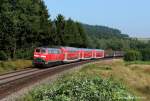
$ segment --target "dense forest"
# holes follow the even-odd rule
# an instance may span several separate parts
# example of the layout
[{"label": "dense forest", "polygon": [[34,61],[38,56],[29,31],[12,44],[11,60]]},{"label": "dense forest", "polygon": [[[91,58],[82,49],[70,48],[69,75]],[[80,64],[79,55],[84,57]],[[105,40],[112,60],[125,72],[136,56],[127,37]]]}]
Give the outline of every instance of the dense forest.
[{"label": "dense forest", "polygon": [[150,41],[145,42],[141,41],[136,38],[131,38],[126,34],[122,34],[122,32],[120,30],[116,29],[103,26],[93,25],[82,24],[86,34],[87,34],[89,40],[88,40],[91,45],[90,47],[97,48],[107,49],[118,50],[128,50],[132,49],[137,50],[146,48],[150,47]]},{"label": "dense forest", "polygon": [[126,34],[122,34],[120,30],[116,29],[103,26],[95,25],[93,25],[83,24],[83,26],[85,30],[88,35],[92,35],[98,37],[99,38],[103,38],[107,39],[115,37],[116,38],[128,38],[130,37]]},{"label": "dense forest", "polygon": [[74,47],[95,48],[107,49],[118,50],[139,49],[143,49],[145,48],[149,45],[150,48],[150,42],[145,43],[129,37],[128,35],[122,34],[120,30],[112,28],[101,26],[96,26],[83,24],[79,22],[72,20],[71,18],[67,19],[62,15],[60,14],[53,20],[52,21],[49,13],[48,15],[48,11],[46,6],[45,5],[43,0],[0,0],[0,60],[4,60],[22,58],[28,59],[32,58],[32,54],[33,50],[35,47],[44,46],[70,46]]}]

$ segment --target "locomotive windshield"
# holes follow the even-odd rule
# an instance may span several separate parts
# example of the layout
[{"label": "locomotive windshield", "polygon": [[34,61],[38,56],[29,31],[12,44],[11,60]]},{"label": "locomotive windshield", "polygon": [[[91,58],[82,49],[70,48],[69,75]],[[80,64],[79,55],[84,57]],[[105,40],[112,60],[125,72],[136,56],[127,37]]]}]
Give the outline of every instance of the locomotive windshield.
[{"label": "locomotive windshield", "polygon": [[39,53],[40,51],[40,49],[36,49],[36,52]]},{"label": "locomotive windshield", "polygon": [[42,52],[40,53],[46,53],[46,49],[36,49],[36,52],[38,53]]}]

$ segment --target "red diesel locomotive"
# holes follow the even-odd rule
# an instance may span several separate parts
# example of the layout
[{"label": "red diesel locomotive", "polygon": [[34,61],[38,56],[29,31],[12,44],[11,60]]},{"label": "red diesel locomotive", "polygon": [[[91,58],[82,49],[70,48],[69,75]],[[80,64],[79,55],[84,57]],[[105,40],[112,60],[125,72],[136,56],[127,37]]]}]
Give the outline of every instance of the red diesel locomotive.
[{"label": "red diesel locomotive", "polygon": [[50,48],[39,47],[35,49],[34,53],[34,57],[33,64],[36,66],[41,65],[45,66],[48,65],[52,65],[58,63],[66,63],[82,60],[91,59],[104,58],[104,50],[96,49],[89,49],[81,48],[67,47],[51,48]]}]

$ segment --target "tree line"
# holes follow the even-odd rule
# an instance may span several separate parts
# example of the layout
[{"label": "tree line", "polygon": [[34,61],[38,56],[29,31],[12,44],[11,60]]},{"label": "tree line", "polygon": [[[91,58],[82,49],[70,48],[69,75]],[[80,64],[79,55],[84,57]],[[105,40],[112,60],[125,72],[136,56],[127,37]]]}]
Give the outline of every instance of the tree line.
[{"label": "tree line", "polygon": [[48,11],[43,1],[44,0],[1,0],[0,3],[0,53],[2,54],[0,58],[10,59],[12,58],[16,58],[27,57],[27,55],[33,56],[29,53],[25,53],[28,51],[28,52],[36,47],[41,46],[56,46],[54,45],[65,46],[86,47],[88,42],[87,41],[86,35],[80,23],[72,20],[71,18],[67,19],[65,19],[63,15],[58,15],[55,20],[52,21],[49,16]]},{"label": "tree line", "polygon": [[32,58],[33,49],[36,47],[45,46],[70,46],[74,47],[93,48],[109,49],[116,50],[138,49],[142,49],[146,47],[149,44],[141,42],[136,39],[131,39],[128,35],[124,34],[122,34],[120,30],[112,28],[101,26],[95,26],[83,24],[79,22],[72,20],[71,18],[67,19],[62,15],[60,14],[53,20],[51,19],[46,6],[43,0],[0,0],[0,60],[17,59],[17,58],[30,59]]}]

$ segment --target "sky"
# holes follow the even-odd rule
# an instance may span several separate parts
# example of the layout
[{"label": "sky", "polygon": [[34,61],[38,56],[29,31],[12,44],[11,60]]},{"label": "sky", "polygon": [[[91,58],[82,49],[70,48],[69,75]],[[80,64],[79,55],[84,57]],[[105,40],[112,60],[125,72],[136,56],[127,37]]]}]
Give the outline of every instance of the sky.
[{"label": "sky", "polygon": [[95,25],[102,25],[110,27],[119,29],[121,30],[123,34],[127,34],[132,37],[150,38],[150,0],[44,0],[47,7],[49,11],[49,13],[52,19],[53,19],[59,14],[60,14],[64,15],[66,19],[70,17],[71,18],[76,21],[77,21],[88,24]]}]

